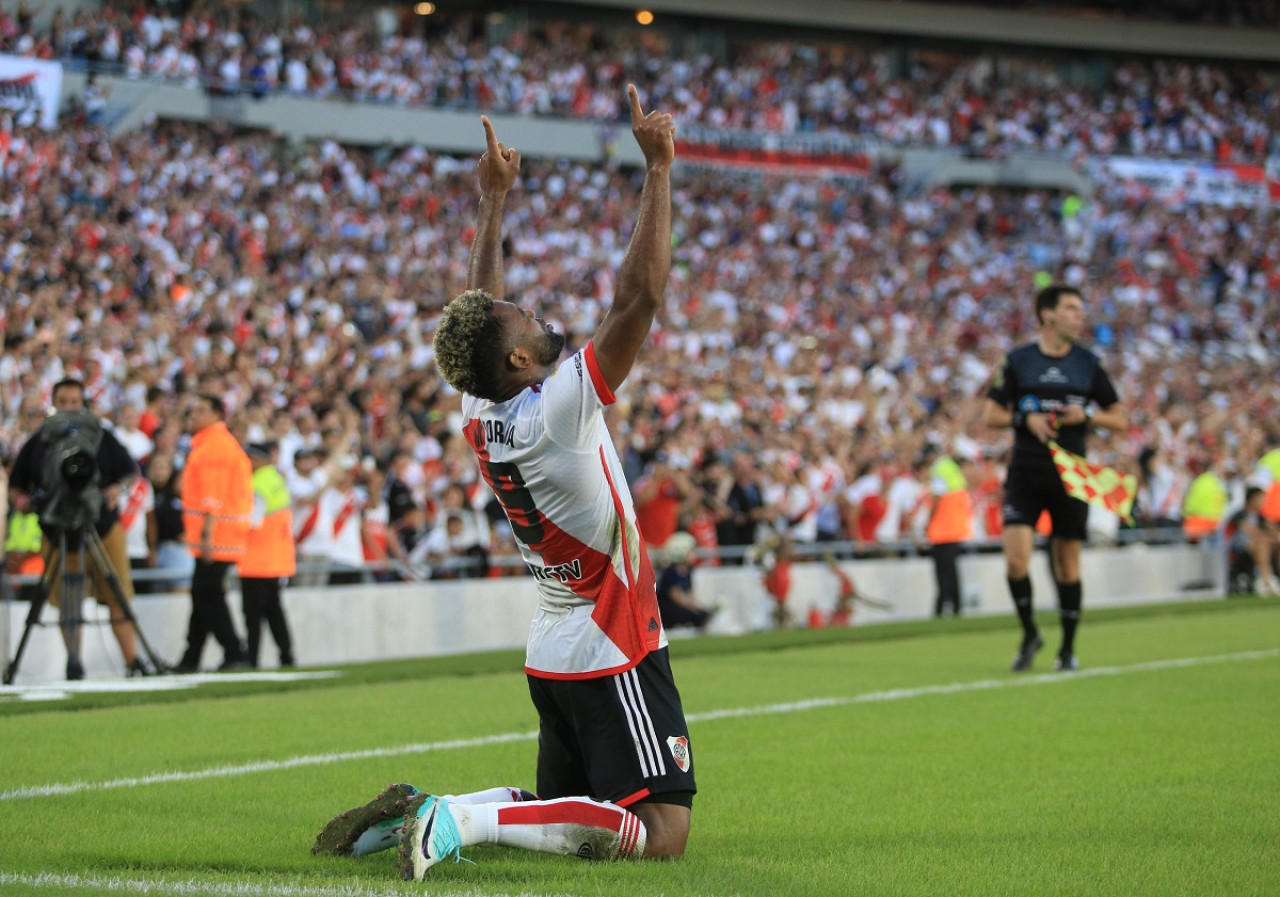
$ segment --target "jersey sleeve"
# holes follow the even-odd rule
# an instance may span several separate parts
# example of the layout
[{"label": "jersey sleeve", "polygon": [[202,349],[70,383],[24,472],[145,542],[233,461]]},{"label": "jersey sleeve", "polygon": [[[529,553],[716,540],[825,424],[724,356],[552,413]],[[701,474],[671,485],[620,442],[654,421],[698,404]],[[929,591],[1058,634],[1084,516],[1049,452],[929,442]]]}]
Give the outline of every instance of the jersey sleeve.
[{"label": "jersey sleeve", "polygon": [[1119,401],[1119,396],[1105,368],[1099,365],[1097,369],[1093,387],[1090,397],[1101,408],[1106,408]]},{"label": "jersey sleeve", "polygon": [[615,401],[615,397],[605,381],[595,357],[593,344],[589,344],[565,362],[542,385],[543,414],[548,436],[556,443],[569,448],[577,447],[598,434],[597,427],[602,409]]},{"label": "jersey sleeve", "polygon": [[1014,400],[1014,385],[1012,375],[1012,366],[1010,358],[1006,356],[1001,362],[987,391],[987,397],[1004,407],[1010,407]]}]

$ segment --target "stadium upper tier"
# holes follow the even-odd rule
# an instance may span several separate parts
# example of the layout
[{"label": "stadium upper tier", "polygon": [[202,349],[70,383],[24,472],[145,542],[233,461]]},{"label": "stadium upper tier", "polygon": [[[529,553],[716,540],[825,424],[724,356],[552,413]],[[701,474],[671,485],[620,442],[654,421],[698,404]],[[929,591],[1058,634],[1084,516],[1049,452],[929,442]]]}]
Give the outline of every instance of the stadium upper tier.
[{"label": "stadium upper tier", "polygon": [[[1280,22],[1280,7],[1272,0],[1095,0],[1059,2],[1031,0],[832,0],[792,0],[784,4],[755,0],[652,0],[646,7],[657,14],[657,21],[683,17],[683,22],[728,22],[778,28],[806,27],[831,32],[906,36],[915,40],[969,41],[982,46],[1032,47],[1225,59],[1280,60],[1273,31]],[[559,0],[559,9],[566,3],[597,12],[603,7],[630,17],[636,6],[631,0]],[[527,7],[537,9],[536,0]]]},{"label": "stadium upper tier", "polygon": [[550,22],[487,30],[483,19],[465,16],[436,20],[426,39],[393,22],[313,26],[224,15],[176,18],[158,10],[131,15],[109,10],[57,18],[47,31],[4,28],[3,51],[90,66],[136,79],[158,79],[216,93],[259,97],[275,93],[411,108],[426,107],[598,121],[618,119],[623,85],[635,81],[650,103],[670,109],[682,124],[771,133],[838,134],[894,147],[947,147],[986,157],[1033,149],[1064,155],[1138,155],[1259,164],[1280,152],[1280,99],[1277,71],[1246,65],[1076,55],[1059,58],[1034,50],[989,53],[873,39],[730,38],[713,53],[657,30]]}]

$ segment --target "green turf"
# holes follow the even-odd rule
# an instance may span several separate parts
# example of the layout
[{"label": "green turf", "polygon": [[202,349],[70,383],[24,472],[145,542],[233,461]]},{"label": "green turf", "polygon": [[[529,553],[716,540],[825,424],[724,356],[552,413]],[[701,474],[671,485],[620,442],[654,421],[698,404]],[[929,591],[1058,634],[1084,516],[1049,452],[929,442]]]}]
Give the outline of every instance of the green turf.
[{"label": "green turf", "polygon": [[[0,704],[0,894],[77,895],[152,886],[152,893],[314,895],[406,893],[627,895],[1038,894],[1272,894],[1280,887],[1280,737],[1280,603],[1242,600],[1090,614],[1079,638],[1083,675],[1047,675],[1057,630],[1045,616],[1048,647],[1029,678],[1006,671],[1018,637],[1010,620],[966,620],[675,642],[671,652],[690,722],[700,788],[688,854],[677,862],[600,864],[486,847],[464,851],[477,865],[438,866],[425,884],[399,883],[392,852],[355,860],[310,857],[310,842],[327,817],[400,779],[443,792],[532,783],[535,718],[513,653],[346,668],[342,677],[287,686],[229,684],[177,694],[81,698],[67,704]],[[168,773],[180,780],[124,782]],[[1161,662],[1217,658],[1180,666]]]}]

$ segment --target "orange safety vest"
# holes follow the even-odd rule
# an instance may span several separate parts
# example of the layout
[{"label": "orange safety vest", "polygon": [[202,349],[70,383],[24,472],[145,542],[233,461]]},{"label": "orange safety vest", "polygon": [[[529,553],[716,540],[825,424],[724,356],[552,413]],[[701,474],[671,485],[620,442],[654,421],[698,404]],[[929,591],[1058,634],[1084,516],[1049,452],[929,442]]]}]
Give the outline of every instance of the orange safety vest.
[{"label": "orange safety vest", "polygon": [[1216,531],[1221,520],[1227,503],[1227,491],[1219,478],[1211,471],[1207,471],[1194,478],[1183,501],[1183,532],[1189,540],[1195,541]]},{"label": "orange safety vest", "polygon": [[249,457],[222,421],[206,427],[192,436],[190,453],[183,469],[182,486],[183,521],[186,541],[192,554],[200,558],[202,535],[206,519],[212,517],[212,559],[219,561],[236,561],[245,553],[253,506],[252,467]]},{"label": "orange safety vest", "polygon": [[259,526],[251,526],[245,553],[236,563],[240,578],[274,578],[292,576],[296,573],[296,554],[291,510],[287,488],[282,477],[274,466],[265,466],[254,472],[253,485],[257,499],[265,502],[266,512]]},{"label": "orange safety vest", "polygon": [[948,544],[969,541],[974,536],[972,500],[967,489],[960,489],[937,497],[937,506],[927,526],[927,537],[932,544]]},{"label": "orange safety vest", "polygon": [[1271,522],[1280,522],[1280,477],[1271,483],[1265,495],[1261,511],[1264,518]]},{"label": "orange safety vest", "polygon": [[936,487],[936,504],[926,527],[926,535],[932,544],[953,544],[973,539],[973,505],[964,476],[959,465],[950,457],[942,457],[936,461],[930,472],[931,486]]},{"label": "orange safety vest", "polygon": [[1194,540],[1206,535],[1214,533],[1217,529],[1220,520],[1210,517],[1193,515],[1183,518],[1183,530],[1187,538]]}]

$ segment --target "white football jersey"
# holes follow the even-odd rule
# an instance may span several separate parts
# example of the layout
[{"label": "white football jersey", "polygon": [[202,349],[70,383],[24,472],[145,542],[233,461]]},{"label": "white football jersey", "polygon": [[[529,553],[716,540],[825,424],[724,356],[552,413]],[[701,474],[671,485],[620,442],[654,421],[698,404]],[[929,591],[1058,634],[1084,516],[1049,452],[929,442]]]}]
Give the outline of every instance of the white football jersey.
[{"label": "white football jersey", "polygon": [[615,400],[597,365],[592,344],[586,345],[543,382],[500,404],[468,395],[463,399],[464,433],[479,460],[481,472],[503,506],[526,563],[537,580],[540,599],[528,639],[526,671],[535,676],[566,679],[589,678],[626,671],[666,642],[657,607],[654,572],[638,532],[630,491],[603,417],[603,408]]}]

